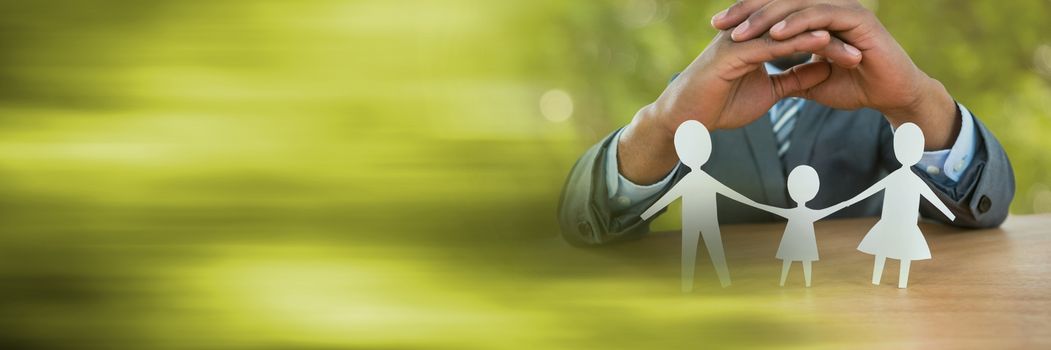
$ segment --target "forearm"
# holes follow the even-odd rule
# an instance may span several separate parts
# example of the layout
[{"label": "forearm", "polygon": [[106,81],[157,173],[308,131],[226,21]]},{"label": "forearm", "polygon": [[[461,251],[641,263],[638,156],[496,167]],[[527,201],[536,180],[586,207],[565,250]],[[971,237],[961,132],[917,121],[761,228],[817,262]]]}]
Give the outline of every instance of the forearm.
[{"label": "forearm", "polygon": [[656,183],[667,176],[678,163],[678,158],[674,149],[673,134],[660,124],[655,109],[652,104],[644,107],[637,113],[629,125],[625,127],[620,136],[617,147],[618,169],[620,174],[634,183],[641,185],[648,185]]}]

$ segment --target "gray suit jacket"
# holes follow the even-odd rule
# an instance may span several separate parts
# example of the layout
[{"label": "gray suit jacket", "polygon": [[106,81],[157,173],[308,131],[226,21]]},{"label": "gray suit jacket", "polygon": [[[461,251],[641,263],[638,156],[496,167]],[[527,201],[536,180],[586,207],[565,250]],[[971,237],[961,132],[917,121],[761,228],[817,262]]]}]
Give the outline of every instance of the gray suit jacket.
[{"label": "gray suit jacket", "polygon": [[[809,101],[804,106],[791,136],[791,146],[785,155],[784,166],[776,151],[776,142],[768,115],[741,129],[712,131],[713,154],[702,169],[718,180],[746,196],[759,202],[787,208],[790,201],[786,191],[786,170],[799,165],[811,165],[821,177],[821,190],[807,206],[822,208],[844,201],[858,194],[901,165],[894,156],[892,128],[880,112],[869,109],[851,111],[837,110]],[[559,219],[563,238],[575,245],[592,245],[637,238],[649,231],[649,221],[640,220],[639,214],[655,202],[659,195],[619,213],[611,212],[607,191],[605,153],[612,139],[612,134],[588,150],[575,164],[564,186],[560,200]],[[914,169],[935,191],[956,215],[956,220],[948,223],[959,227],[976,228],[996,227],[1005,220],[1014,192],[1014,173],[1005,152],[993,134],[975,117],[976,143],[975,156],[957,183],[949,185],[932,181],[928,173]],[[721,224],[776,221],[783,219],[719,196],[718,215]],[[882,204],[882,193],[838,212],[830,217],[879,216]],[[928,203],[922,202],[921,212],[924,216],[943,221],[948,220]],[[661,191],[661,195],[689,171],[687,167],[680,167],[669,186]]]}]

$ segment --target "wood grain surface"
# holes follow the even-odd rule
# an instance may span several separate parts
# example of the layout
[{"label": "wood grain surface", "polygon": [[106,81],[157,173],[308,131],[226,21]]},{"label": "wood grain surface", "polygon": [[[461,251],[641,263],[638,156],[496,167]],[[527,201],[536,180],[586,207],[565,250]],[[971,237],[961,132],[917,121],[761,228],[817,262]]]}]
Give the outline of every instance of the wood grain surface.
[{"label": "wood grain surface", "polygon": [[[931,248],[933,259],[913,262],[908,289],[897,289],[898,260],[888,260],[881,285],[870,284],[874,258],[855,249],[875,220],[871,218],[824,221],[815,225],[821,259],[814,263],[813,287],[804,288],[801,264],[794,264],[785,287],[777,287],[782,263],[774,257],[784,227],[783,223],[752,225],[726,225],[721,229],[733,283],[729,288],[720,288],[703,243],[699,249],[695,292],[681,296],[683,305],[700,300],[754,300],[754,306],[799,322],[797,331],[807,334],[804,340],[793,345],[815,348],[1051,348],[1051,215],[1012,216],[1001,228],[985,230],[964,230],[934,223],[920,223]],[[548,252],[552,259],[566,261],[573,266],[567,268],[582,274],[601,272],[603,277],[614,278],[619,275],[659,291],[654,295],[670,295],[678,286],[679,232],[653,233],[643,239],[613,246],[590,249],[567,248],[576,258],[567,258],[562,253]]]}]

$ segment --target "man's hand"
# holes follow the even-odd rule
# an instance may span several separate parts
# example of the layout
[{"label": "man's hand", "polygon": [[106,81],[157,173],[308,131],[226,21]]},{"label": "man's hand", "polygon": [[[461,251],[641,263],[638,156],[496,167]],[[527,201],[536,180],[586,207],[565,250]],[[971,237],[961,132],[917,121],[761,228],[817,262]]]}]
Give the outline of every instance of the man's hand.
[{"label": "man's hand", "polygon": [[636,183],[647,184],[656,182],[666,175],[677,162],[672,141],[676,128],[685,120],[698,120],[711,130],[742,127],[762,116],[774,103],[787,96],[807,96],[807,90],[827,79],[830,73],[829,63],[823,61],[804,64],[777,75],[768,75],[763,68],[764,63],[778,57],[804,52],[816,53],[830,58],[839,65],[851,67],[861,62],[861,54],[824,30],[798,32],[794,35],[775,40],[764,34],[754,39],[735,42],[727,31],[720,32],[709,45],[666,89],[656,101],[640,110],[630,125],[623,132],[617,148],[621,174]]},{"label": "man's hand", "polygon": [[[732,28],[732,40],[742,42],[765,36],[778,40],[788,40],[802,33],[815,30],[826,30],[858,50],[864,58],[856,68],[832,67],[829,78],[805,92],[803,96],[834,108],[849,109],[868,107],[881,111],[895,127],[906,122],[914,122],[922,128],[926,137],[926,149],[945,149],[952,145],[960,128],[955,104],[943,85],[920,70],[874,15],[855,0],[742,0],[712,18],[712,26],[725,31]],[[825,57],[836,62],[836,57]]]}]

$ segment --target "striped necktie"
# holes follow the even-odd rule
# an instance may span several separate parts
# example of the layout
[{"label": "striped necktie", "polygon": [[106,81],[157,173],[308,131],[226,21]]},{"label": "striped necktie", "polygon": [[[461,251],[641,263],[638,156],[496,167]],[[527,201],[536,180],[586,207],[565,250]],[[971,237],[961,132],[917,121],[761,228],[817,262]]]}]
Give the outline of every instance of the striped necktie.
[{"label": "striped necktie", "polygon": [[790,97],[777,102],[770,110],[771,120],[773,124],[773,131],[775,135],[778,147],[777,153],[779,157],[783,157],[787,152],[791,144],[790,136],[796,122],[798,114],[805,101],[806,100],[800,98]]}]

